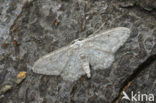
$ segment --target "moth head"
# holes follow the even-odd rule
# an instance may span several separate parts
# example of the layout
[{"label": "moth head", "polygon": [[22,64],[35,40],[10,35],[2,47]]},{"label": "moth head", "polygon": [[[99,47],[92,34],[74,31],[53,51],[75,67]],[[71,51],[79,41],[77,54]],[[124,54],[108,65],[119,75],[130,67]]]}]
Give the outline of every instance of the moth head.
[{"label": "moth head", "polygon": [[84,40],[80,38],[78,39],[76,39],[71,42],[71,44],[75,44],[73,43]]},{"label": "moth head", "polygon": [[77,39],[72,42],[71,47],[75,48],[79,48],[83,45],[82,41],[79,40],[81,39]]},{"label": "moth head", "polygon": [[81,53],[80,55],[79,55],[81,59],[86,59],[86,55],[85,55]]}]

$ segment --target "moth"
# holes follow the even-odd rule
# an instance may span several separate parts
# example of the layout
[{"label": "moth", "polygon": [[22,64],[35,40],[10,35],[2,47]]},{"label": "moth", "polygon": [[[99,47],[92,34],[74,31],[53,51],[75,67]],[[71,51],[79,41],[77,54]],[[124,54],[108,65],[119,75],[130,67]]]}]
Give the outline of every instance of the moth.
[{"label": "moth", "polygon": [[104,69],[110,67],[114,60],[114,55],[117,50],[124,44],[130,35],[130,29],[123,27],[116,27],[118,28],[114,28],[101,33],[92,35],[87,38],[80,41],[81,40],[76,40],[74,43],[67,46],[54,51],[40,58],[34,64],[33,69],[32,67],[33,72],[46,75],[60,75],[62,76],[64,80],[71,81],[75,81],[81,77],[81,76],[86,74],[89,79],[91,76],[91,72],[90,67],[95,70],[100,69]]}]

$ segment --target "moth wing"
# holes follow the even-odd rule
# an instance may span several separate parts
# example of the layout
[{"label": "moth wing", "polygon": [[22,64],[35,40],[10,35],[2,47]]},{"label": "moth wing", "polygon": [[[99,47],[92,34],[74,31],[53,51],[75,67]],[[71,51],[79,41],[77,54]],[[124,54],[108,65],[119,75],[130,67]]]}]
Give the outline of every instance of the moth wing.
[{"label": "moth wing", "polygon": [[82,48],[85,53],[87,56],[88,60],[92,66],[97,67],[95,66],[102,68],[100,67],[104,67],[106,68],[110,66],[114,60],[114,55],[113,55],[120,47],[121,46],[125,43],[128,38],[130,34],[130,30],[128,28],[122,27],[117,27],[119,28],[115,28],[107,31],[93,36],[83,41],[85,42],[83,48]]},{"label": "moth wing", "polygon": [[66,64],[69,60],[71,55],[72,55],[72,51],[71,53],[72,49],[68,46],[63,48],[50,53],[42,57],[35,62],[33,67],[32,70],[37,73],[41,74],[50,75],[60,75],[60,74],[63,70],[64,69]]},{"label": "moth wing", "polygon": [[64,80],[73,81],[77,80],[82,75],[86,73],[83,71],[81,61],[78,55],[78,50],[73,49],[73,48],[69,46],[64,48],[63,48],[59,50],[57,50],[42,57],[38,60],[35,63],[32,69],[35,72],[40,74],[51,75],[60,75],[62,76]]},{"label": "moth wing", "polygon": [[67,64],[66,65],[64,70],[61,74],[61,76],[65,79],[63,80],[73,81],[77,80],[79,78],[83,75],[85,74],[85,73],[82,66],[82,61],[80,60],[79,53],[80,52],[78,49],[74,51]]},{"label": "moth wing", "polygon": [[84,47],[97,47],[102,49],[103,50],[107,51],[111,53],[115,53],[119,48],[119,47],[123,45],[128,38],[130,34],[130,30],[128,28],[122,27],[116,27],[118,28],[111,29],[107,31],[100,33],[96,35],[92,36],[89,38],[83,41],[86,43],[84,43]]}]

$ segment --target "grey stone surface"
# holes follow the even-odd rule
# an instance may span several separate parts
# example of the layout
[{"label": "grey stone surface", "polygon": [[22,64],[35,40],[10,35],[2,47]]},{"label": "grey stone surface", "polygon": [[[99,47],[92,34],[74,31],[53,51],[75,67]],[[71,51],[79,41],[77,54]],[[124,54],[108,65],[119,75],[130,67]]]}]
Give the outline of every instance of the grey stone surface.
[{"label": "grey stone surface", "polygon": [[[134,4],[128,0],[124,1],[110,0],[100,1],[102,0],[56,0],[35,0],[29,3],[23,3],[19,1],[8,1],[0,0],[0,65],[0,89],[7,85],[11,85],[12,89],[4,94],[0,92],[0,103],[50,103],[104,103],[112,103],[119,94],[120,90],[123,86],[124,81],[130,76],[131,76],[136,69],[141,64],[150,56],[156,52],[156,22],[155,1],[142,0],[139,2],[135,1]],[[115,60],[113,64],[110,68],[103,70],[93,70],[91,79],[87,79],[87,77],[83,76],[74,83],[66,82],[59,76],[46,76],[33,73],[31,69],[35,61],[40,57],[52,51],[67,45],[77,38],[85,38],[95,32],[105,30],[121,26],[130,28],[132,32],[127,42],[119,49],[115,55]],[[143,89],[143,91],[148,92],[155,90],[155,79],[153,75],[155,63],[146,68],[134,82],[131,86],[137,90]],[[17,85],[16,80],[17,74],[21,71],[27,71],[27,77],[21,84]],[[144,77],[144,84],[151,84],[151,88],[142,88],[143,82],[139,85],[141,77]],[[145,75],[152,75],[148,77]],[[149,77],[150,81],[147,81]],[[8,9],[6,8],[8,4]]]},{"label": "grey stone surface", "polygon": [[[120,99],[119,103],[131,103],[132,101],[133,100],[133,103],[155,103],[156,97],[156,79],[155,81],[156,75],[155,76],[156,72],[156,61],[152,61],[150,65],[149,65],[147,69],[142,70],[142,72],[140,72],[140,74],[135,78],[133,80],[131,83],[131,84],[125,91],[127,95],[128,95],[131,100],[131,102],[127,100],[123,100],[121,101]],[[134,99],[131,98],[133,97],[138,101],[134,101]],[[155,56],[152,56],[156,58],[156,54]],[[139,68],[142,69],[144,68]],[[133,96],[132,94],[133,91]]]}]

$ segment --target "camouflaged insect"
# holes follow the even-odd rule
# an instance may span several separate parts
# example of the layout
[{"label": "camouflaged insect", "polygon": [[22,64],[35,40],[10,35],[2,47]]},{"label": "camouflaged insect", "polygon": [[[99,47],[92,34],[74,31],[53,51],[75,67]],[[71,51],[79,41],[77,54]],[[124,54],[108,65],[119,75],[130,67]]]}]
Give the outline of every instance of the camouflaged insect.
[{"label": "camouflaged insect", "polygon": [[91,76],[90,65],[94,70],[99,69],[104,69],[110,67],[114,60],[114,53],[125,43],[128,38],[130,34],[130,30],[128,28],[122,27],[118,27],[113,29],[94,35],[92,35],[85,39],[81,41],[77,40],[76,42],[70,45],[57,50],[46,55],[42,57],[38,60],[35,63],[32,69],[36,73],[48,75],[60,75],[62,76],[64,80],[70,81],[74,81],[81,77],[82,75],[87,74],[88,78],[92,77]]}]

